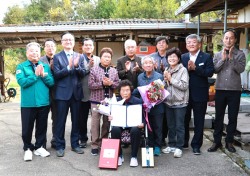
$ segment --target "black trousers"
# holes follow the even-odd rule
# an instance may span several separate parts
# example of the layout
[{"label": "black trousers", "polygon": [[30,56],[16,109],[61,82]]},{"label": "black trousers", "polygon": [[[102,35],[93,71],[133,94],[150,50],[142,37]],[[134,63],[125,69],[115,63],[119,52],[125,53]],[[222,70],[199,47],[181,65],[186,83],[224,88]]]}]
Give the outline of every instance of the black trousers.
[{"label": "black trousers", "polygon": [[87,130],[87,125],[89,113],[89,111],[91,108],[91,106],[90,101],[86,101],[88,102],[81,102],[80,112],[79,123],[79,140],[82,141],[86,141],[84,142],[88,141]]},{"label": "black trousers", "polygon": [[[126,128],[130,130],[131,144],[131,157],[137,157],[137,154],[140,146],[141,134],[141,129],[137,127],[133,127],[129,128]],[[121,127],[114,127],[116,126],[112,127],[111,134],[111,138],[114,139],[121,139],[121,134],[123,130],[123,128]],[[120,156],[122,155],[122,151],[121,144],[119,150],[119,154]]]},{"label": "black trousers", "polygon": [[234,140],[234,135],[237,125],[237,119],[239,110],[240,102],[241,91],[232,91],[220,90],[216,90],[215,101],[215,109],[216,113],[214,125],[214,134],[213,132],[214,139],[214,143],[220,144],[221,142],[223,130],[223,126],[225,111],[225,110],[228,105],[228,120],[229,120],[226,131],[227,133],[225,140],[228,143],[232,143]]},{"label": "black trousers", "polygon": [[160,113],[162,114],[152,115],[148,115],[150,127],[151,127],[152,131],[148,130],[148,134],[149,144],[150,147],[157,147],[161,148],[162,136],[162,126],[164,125],[162,125],[164,114],[165,113]]},{"label": "black trousers", "polygon": [[74,148],[79,147],[79,117],[80,105],[81,101],[80,100],[76,100],[72,94],[72,96],[70,100],[57,100],[57,111],[55,135],[56,143],[56,148],[57,150],[61,149],[65,149],[65,142],[66,144],[65,137],[65,126],[68,113],[70,107],[71,117],[71,123],[72,123],[70,139],[71,141],[71,147]]},{"label": "black trousers", "polygon": [[56,114],[57,109],[56,104],[56,100],[52,99],[50,105],[51,116],[52,124],[52,140],[54,140],[55,130],[55,128]]},{"label": "black trousers", "polygon": [[191,142],[191,147],[194,148],[199,148],[202,146],[203,140],[203,135],[204,123],[207,106],[207,102],[195,102],[191,99],[189,99],[189,104],[188,104],[186,113],[185,118],[185,136],[184,145],[188,146],[190,136],[189,129],[189,123],[191,119],[192,110],[193,110],[194,122],[194,134],[193,138]]},{"label": "black trousers", "polygon": [[[22,131],[22,138],[24,146],[23,147],[24,151],[26,151],[28,149],[32,150],[37,149],[44,145],[46,143],[47,125],[49,109],[49,106],[43,106],[41,107],[21,107],[21,111]],[[35,135],[36,141],[34,146],[31,142],[34,125],[35,122]]]},{"label": "black trousers", "polygon": [[165,142],[165,138],[169,137],[168,136],[168,129],[167,116],[165,111],[163,118],[162,129],[162,142]]}]

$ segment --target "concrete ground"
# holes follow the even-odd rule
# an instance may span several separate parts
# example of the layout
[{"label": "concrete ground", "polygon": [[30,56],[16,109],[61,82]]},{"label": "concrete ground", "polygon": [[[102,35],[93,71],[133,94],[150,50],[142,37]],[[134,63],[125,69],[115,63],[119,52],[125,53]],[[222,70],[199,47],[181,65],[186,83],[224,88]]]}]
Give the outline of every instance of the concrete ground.
[{"label": "concrete ground", "polygon": [[[91,156],[89,142],[84,154],[80,155],[72,152],[69,143],[70,127],[71,125],[70,118],[68,118],[65,132],[67,145],[65,153],[65,157],[58,158],[54,149],[50,148],[49,144],[47,148],[51,155],[50,157],[44,158],[33,155],[33,160],[30,162],[23,162],[23,155],[24,153],[22,149],[23,146],[21,138],[21,123],[19,103],[13,102],[9,102],[7,103],[0,103],[0,175],[22,176],[23,175],[27,176],[31,175],[46,176],[44,175],[53,176],[68,176],[70,175],[75,176],[79,175],[83,176],[87,176],[91,175],[96,176],[103,175],[108,176],[121,175],[119,176],[139,175],[162,176],[160,175],[177,176],[196,176],[200,175],[205,176],[244,176],[248,175],[246,171],[242,169],[228,153],[223,150],[219,150],[214,153],[208,153],[207,149],[213,144],[209,139],[212,133],[209,129],[205,133],[203,145],[201,149],[202,153],[200,156],[193,155],[192,150],[184,150],[183,158],[174,158],[172,154],[163,154],[159,157],[155,157],[155,168],[143,168],[140,166],[133,168],[129,168],[130,154],[130,149],[126,149],[124,152],[125,162],[116,170],[107,170],[98,168],[99,156]],[[51,138],[51,120],[49,119],[47,136],[49,141]],[[244,151],[245,157],[249,159],[249,152]],[[236,147],[237,151],[236,155],[243,151],[238,147]],[[141,166],[141,157],[139,151],[139,163]],[[90,123],[91,118],[89,118]]]}]

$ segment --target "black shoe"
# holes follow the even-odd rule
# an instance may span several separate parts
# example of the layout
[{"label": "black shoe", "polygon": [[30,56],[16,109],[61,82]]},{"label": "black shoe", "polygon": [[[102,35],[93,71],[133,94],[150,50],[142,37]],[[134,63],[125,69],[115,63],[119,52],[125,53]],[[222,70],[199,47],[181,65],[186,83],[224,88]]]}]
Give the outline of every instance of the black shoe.
[{"label": "black shoe", "polygon": [[200,155],[201,153],[199,148],[193,148],[193,151],[194,155]]},{"label": "black shoe", "polygon": [[87,146],[87,141],[81,141],[79,145],[80,148],[86,148]]},{"label": "black shoe", "polygon": [[130,144],[124,143],[122,146],[122,148],[127,148],[131,145]]},{"label": "black shoe", "polygon": [[64,155],[64,150],[62,149],[60,149],[56,151],[57,158],[58,157],[63,157]]},{"label": "black shoe", "polygon": [[55,138],[52,138],[51,143],[50,141],[51,145],[51,149],[52,148],[56,149],[56,143]]},{"label": "black shoe", "polygon": [[234,153],[236,152],[236,150],[233,145],[232,143],[226,143],[226,146],[225,147],[229,152]]},{"label": "black shoe", "polygon": [[72,148],[72,151],[76,152],[78,154],[83,154],[85,152],[79,147],[75,147],[77,148]]},{"label": "black shoe", "polygon": [[98,149],[92,149],[91,152],[92,155],[97,156],[99,151]]},{"label": "black shoe", "polygon": [[189,148],[188,144],[184,144],[182,148],[184,149],[188,149]]},{"label": "black shoe", "polygon": [[222,144],[221,143],[219,144],[213,143],[213,145],[206,151],[210,152],[214,152],[218,150],[217,149],[221,148],[220,149],[222,148]]},{"label": "black shoe", "polygon": [[166,140],[162,141],[161,146],[166,146],[167,145],[165,141]]}]

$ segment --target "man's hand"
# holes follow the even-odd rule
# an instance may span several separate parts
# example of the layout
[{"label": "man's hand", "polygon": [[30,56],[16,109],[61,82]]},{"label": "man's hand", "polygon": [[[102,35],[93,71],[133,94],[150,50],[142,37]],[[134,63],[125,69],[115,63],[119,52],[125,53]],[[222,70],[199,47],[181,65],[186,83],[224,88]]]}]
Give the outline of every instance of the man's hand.
[{"label": "man's hand", "polygon": [[126,72],[130,70],[131,66],[131,62],[130,61],[126,61],[125,66],[125,68]]},{"label": "man's hand", "polygon": [[36,76],[40,76],[44,77],[44,71],[43,64],[42,66],[41,64],[37,66],[35,72]]},{"label": "man's hand", "polygon": [[75,69],[76,68],[78,68],[79,64],[80,55],[78,53],[77,57],[74,57],[73,59]]},{"label": "man's hand", "polygon": [[190,60],[188,62],[188,70],[195,70],[196,67],[194,62]]},{"label": "man's hand", "polygon": [[136,61],[136,66],[134,67],[132,71],[138,72],[140,69],[140,68],[137,62]]},{"label": "man's hand", "polygon": [[70,69],[72,69],[73,63],[73,57],[71,56],[68,61],[69,61],[69,65],[68,65]]},{"label": "man's hand", "polygon": [[35,70],[35,74],[36,76],[40,76],[41,72],[40,74],[41,70],[40,72],[40,66],[38,65]]},{"label": "man's hand", "polygon": [[49,67],[50,65],[51,70],[53,70],[53,65],[54,67],[53,63],[53,59],[51,59],[50,62]]},{"label": "man's hand", "polygon": [[161,59],[160,67],[161,71],[164,71],[164,66],[162,61]]},{"label": "man's hand", "polygon": [[233,58],[233,54],[232,54],[234,46],[232,46],[229,50],[229,55],[228,56],[229,60],[232,60]]},{"label": "man's hand", "polygon": [[89,59],[89,67],[93,67],[94,65],[94,61],[92,57]]},{"label": "man's hand", "polygon": [[227,49],[225,48],[223,48],[222,55],[222,59],[224,62],[227,58]]}]

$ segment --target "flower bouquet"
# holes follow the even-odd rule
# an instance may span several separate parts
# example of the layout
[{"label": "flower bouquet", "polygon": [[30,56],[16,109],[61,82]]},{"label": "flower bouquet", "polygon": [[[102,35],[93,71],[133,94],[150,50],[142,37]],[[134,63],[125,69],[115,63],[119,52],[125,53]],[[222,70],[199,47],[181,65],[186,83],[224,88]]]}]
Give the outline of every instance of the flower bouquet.
[{"label": "flower bouquet", "polygon": [[166,98],[169,94],[169,92],[168,91],[164,89],[164,83],[159,79],[158,79],[148,84],[150,85],[142,86],[138,87],[138,90],[142,98],[144,103],[143,105],[146,115],[145,114],[146,121],[148,125],[149,130],[152,131],[150,126],[148,122],[148,112],[150,112],[150,109],[156,105],[159,104],[166,99]]},{"label": "flower bouquet", "polygon": [[164,89],[164,83],[159,79],[157,79],[149,84],[149,85],[138,87],[138,89],[143,100],[144,104],[148,110],[149,112],[151,108],[165,100],[169,93],[168,91]]}]

